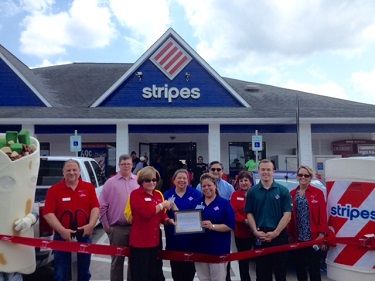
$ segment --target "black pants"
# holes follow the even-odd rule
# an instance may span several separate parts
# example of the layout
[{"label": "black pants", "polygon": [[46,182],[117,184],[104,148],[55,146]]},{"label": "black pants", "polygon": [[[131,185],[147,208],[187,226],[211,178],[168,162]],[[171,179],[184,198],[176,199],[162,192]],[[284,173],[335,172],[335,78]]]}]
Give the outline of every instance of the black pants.
[{"label": "black pants", "polygon": [[[280,253],[272,254],[261,256],[256,258],[256,265],[257,281],[272,281],[273,279],[272,274],[274,274],[276,281],[286,281],[287,262],[288,252],[282,252]],[[270,247],[283,245],[288,244],[288,237],[286,231],[282,231],[279,236],[270,242],[262,242],[261,245],[254,245],[254,249],[266,248]]]},{"label": "black pants", "polygon": [[293,255],[296,269],[297,281],[304,281],[308,280],[307,275],[307,269],[309,273],[309,281],[321,281],[320,268],[320,263],[321,251],[316,251],[311,247],[306,247],[293,251]]},{"label": "black pants", "polygon": [[195,272],[196,272],[194,262],[188,262],[174,261],[170,261],[170,264],[172,273],[172,277],[174,281],[192,281],[194,280]]},{"label": "black pants", "polygon": [[151,248],[140,248],[130,247],[130,251],[131,259],[129,260],[130,264],[131,272],[131,279],[139,281],[159,281],[160,277],[159,275],[160,273],[160,264],[157,259],[159,251],[159,246]]},{"label": "black pants", "polygon": [[[246,259],[238,261],[239,265],[240,280],[243,281],[251,281],[251,278],[249,272],[249,264],[251,259]],[[235,237],[235,242],[238,252],[251,250],[253,247],[253,243],[254,239],[250,238],[239,238]]]}]

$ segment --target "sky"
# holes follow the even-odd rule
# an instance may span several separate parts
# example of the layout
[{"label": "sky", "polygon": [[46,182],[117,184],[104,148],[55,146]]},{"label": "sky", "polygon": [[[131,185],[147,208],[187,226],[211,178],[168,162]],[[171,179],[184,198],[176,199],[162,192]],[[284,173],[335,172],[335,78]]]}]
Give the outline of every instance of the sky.
[{"label": "sky", "polygon": [[171,26],[220,76],[269,85],[375,105],[375,1],[367,0],[193,0],[0,0],[0,43],[30,68],[79,62],[118,63],[135,63]]}]

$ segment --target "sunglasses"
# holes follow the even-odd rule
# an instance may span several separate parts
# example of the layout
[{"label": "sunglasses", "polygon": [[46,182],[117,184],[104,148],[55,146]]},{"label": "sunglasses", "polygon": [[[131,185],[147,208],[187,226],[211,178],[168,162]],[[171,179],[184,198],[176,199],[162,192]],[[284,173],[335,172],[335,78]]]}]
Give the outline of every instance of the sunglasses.
[{"label": "sunglasses", "polygon": [[297,174],[298,177],[310,178],[310,175],[308,174]]},{"label": "sunglasses", "polygon": [[157,182],[157,179],[155,178],[151,179],[144,180],[144,182],[149,183],[152,181],[153,182]]},{"label": "sunglasses", "polygon": [[211,168],[210,170],[213,172],[217,171],[218,172],[222,171],[222,168]]}]

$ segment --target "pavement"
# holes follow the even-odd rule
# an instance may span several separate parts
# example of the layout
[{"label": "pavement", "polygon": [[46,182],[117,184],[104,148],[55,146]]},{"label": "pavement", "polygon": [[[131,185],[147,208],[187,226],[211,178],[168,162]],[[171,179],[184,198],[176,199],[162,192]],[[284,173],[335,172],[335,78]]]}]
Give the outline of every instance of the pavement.
[{"label": "pavement", "polygon": [[[96,281],[105,281],[109,280],[110,262],[110,257],[107,256],[93,255],[91,264],[92,272],[92,276],[91,280]],[[238,262],[231,262],[231,281],[241,281],[239,273]],[[166,281],[173,281],[171,274],[171,270],[170,266],[169,261],[165,260],[163,262],[163,271]],[[294,272],[291,264],[287,274],[287,281],[298,281]],[[249,272],[252,280],[256,280],[255,269],[255,262],[250,262],[250,268]],[[99,239],[96,243],[103,244],[109,244],[109,242],[106,234],[104,233]],[[321,270],[322,281],[335,281],[327,277],[327,273],[325,269]],[[235,247],[234,239],[232,239],[232,250],[233,252],[237,251]],[[127,262],[127,258],[125,261],[124,276],[126,278]],[[165,245],[165,239],[163,236],[163,245]],[[196,275],[194,281],[199,281]]]}]

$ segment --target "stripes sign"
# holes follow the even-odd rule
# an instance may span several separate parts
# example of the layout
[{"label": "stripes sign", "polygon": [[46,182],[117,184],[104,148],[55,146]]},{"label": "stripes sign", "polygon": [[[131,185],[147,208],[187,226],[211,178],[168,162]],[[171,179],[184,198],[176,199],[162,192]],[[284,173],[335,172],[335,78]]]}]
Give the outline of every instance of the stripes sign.
[{"label": "stripes sign", "polygon": [[192,59],[192,57],[178,44],[170,37],[161,47],[157,49],[155,53],[149,58],[171,81],[179,74]]}]

